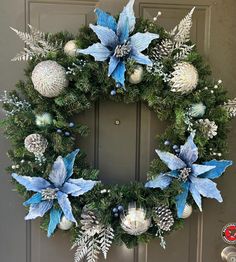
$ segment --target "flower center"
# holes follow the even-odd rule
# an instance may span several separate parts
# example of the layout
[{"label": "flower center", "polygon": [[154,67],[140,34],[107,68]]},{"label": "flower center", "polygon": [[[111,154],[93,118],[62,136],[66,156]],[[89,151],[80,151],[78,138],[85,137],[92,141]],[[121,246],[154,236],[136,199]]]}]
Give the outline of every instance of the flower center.
[{"label": "flower center", "polygon": [[185,182],[186,182],[188,178],[192,171],[192,169],[190,168],[184,167],[186,168],[181,169],[179,172],[178,180]]},{"label": "flower center", "polygon": [[56,192],[57,194],[58,189],[48,188],[47,189],[43,189],[41,192],[42,196],[42,200],[53,200],[57,198]]},{"label": "flower center", "polygon": [[121,58],[126,56],[130,53],[131,49],[131,47],[129,43],[127,43],[129,42],[125,43],[121,45],[117,45],[115,49],[114,54],[117,58]]}]

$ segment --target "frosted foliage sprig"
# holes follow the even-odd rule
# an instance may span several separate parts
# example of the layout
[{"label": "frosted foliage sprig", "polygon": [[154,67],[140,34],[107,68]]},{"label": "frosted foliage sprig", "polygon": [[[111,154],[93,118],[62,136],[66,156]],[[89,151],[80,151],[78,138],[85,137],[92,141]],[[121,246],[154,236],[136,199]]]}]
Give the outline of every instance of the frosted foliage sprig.
[{"label": "frosted foliage sprig", "polygon": [[223,106],[228,113],[230,117],[235,117],[236,115],[236,98],[235,98],[231,100],[229,100],[223,105],[225,106]]},{"label": "frosted foliage sprig", "polygon": [[22,32],[14,28],[10,27],[25,44],[27,46],[11,60],[14,61],[26,61],[30,60],[34,57],[36,56],[44,57],[50,52],[54,52],[61,48],[61,44],[57,43],[58,42],[52,43],[50,41],[50,34],[47,35],[43,32],[42,32],[35,28],[28,24],[30,33],[24,32]]},{"label": "frosted foliage sprig", "polygon": [[73,248],[77,247],[76,248],[75,256],[74,260],[75,262],[79,262],[83,259],[86,258],[87,262],[96,262],[98,258],[98,254],[99,255],[101,251],[105,259],[107,258],[107,255],[110,248],[111,247],[114,236],[114,232],[112,228],[113,227],[107,226],[109,227],[103,226],[102,226],[100,231],[93,234],[88,233],[86,230],[82,230],[79,232],[79,236],[74,243],[72,247]]},{"label": "frosted foliage sprig", "polygon": [[31,106],[31,104],[25,100],[20,100],[19,97],[16,96],[12,94],[10,95],[8,95],[7,91],[4,91],[4,93],[0,98],[0,102],[9,107],[10,108],[5,109],[6,115],[8,116],[12,116],[21,111],[25,110],[29,110]]}]

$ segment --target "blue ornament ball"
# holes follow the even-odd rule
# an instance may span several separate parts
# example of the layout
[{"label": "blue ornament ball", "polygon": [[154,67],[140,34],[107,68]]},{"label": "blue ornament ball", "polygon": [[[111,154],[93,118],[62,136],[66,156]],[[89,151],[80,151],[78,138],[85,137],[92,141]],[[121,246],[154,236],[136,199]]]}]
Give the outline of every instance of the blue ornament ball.
[{"label": "blue ornament ball", "polygon": [[63,134],[66,136],[70,136],[70,132],[67,131]]},{"label": "blue ornament ball", "polygon": [[57,129],[57,133],[61,134],[62,132],[62,130],[61,129]]},{"label": "blue ornament ball", "polygon": [[112,209],[113,214],[114,213],[118,213],[118,209],[116,207]]},{"label": "blue ornament ball", "polygon": [[119,214],[118,213],[114,213],[114,217],[119,217]]},{"label": "blue ornament ball", "polygon": [[111,93],[112,96],[116,95],[116,91],[114,90],[112,90]]},{"label": "blue ornament ball", "polygon": [[70,122],[69,125],[69,127],[74,127],[76,125],[72,122]]},{"label": "blue ornament ball", "polygon": [[123,212],[124,211],[124,207],[121,205],[120,204],[117,208],[119,212]]},{"label": "blue ornament ball", "polygon": [[180,148],[176,145],[173,145],[173,149],[176,150]]},{"label": "blue ornament ball", "polygon": [[164,143],[164,145],[168,146],[169,144],[170,146],[170,141],[166,140]]}]

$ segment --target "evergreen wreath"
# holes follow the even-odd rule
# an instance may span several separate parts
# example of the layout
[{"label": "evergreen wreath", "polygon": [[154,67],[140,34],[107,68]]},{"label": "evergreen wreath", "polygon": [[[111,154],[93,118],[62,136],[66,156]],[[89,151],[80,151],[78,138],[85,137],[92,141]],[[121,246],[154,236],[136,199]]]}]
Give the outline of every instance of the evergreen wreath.
[{"label": "evergreen wreath", "polygon": [[[7,117],[0,122],[7,137],[12,143],[12,149],[7,153],[14,164],[7,169],[12,174],[14,184],[21,195],[27,200],[23,204],[29,208],[29,212],[25,219],[34,219],[42,216],[41,225],[51,236],[57,228],[71,231],[76,249],[75,261],[79,261],[85,257],[90,261],[96,261],[100,252],[106,257],[112,242],[119,244],[124,243],[130,248],[142,243],[146,243],[156,237],[160,238],[161,246],[165,248],[165,235],[182,227],[184,219],[190,215],[192,206],[201,208],[201,196],[215,199],[222,203],[222,198],[213,180],[221,175],[233,163],[222,159],[227,149],[226,141],[230,118],[236,114],[235,101],[228,98],[221,81],[216,82],[210,78],[210,70],[189,40],[194,8],[170,33],[158,25],[158,15],[151,21],[143,19],[135,19],[133,8],[134,0],[131,0],[116,19],[99,9],[95,10],[97,17],[97,25],[84,26],[76,37],[66,32],[54,34],[45,34],[29,25],[30,33],[24,33],[12,28],[25,43],[27,47],[12,60],[16,61],[25,60],[29,61],[25,72],[26,80],[18,82],[17,87],[18,91],[5,92],[1,99]],[[160,120],[168,120],[169,125],[165,132],[158,136],[158,157],[151,162],[146,184],[138,181],[123,185],[105,185],[99,181],[99,171],[87,165],[85,153],[76,148],[76,137],[89,135],[89,128],[82,123],[73,123],[73,116],[91,108],[97,100],[111,100],[116,102],[129,103],[143,102],[155,113]]]}]

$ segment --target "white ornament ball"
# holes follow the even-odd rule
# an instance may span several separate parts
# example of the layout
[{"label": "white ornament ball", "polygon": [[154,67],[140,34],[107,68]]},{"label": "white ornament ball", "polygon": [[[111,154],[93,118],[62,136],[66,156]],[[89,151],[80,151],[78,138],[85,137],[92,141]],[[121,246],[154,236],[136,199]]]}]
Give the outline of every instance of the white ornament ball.
[{"label": "white ornament ball", "polygon": [[129,80],[130,83],[132,84],[136,84],[140,83],[143,79],[143,72],[144,74],[143,67],[141,66],[137,66],[134,70],[134,72],[130,75]]},{"label": "white ornament ball", "polygon": [[52,115],[49,113],[44,113],[42,114],[37,114],[36,117],[36,125],[40,127],[45,127],[43,126],[51,125],[53,120]]},{"label": "white ornament ball", "polygon": [[193,210],[191,205],[190,204],[186,204],[184,208],[183,215],[182,213],[182,218],[185,219],[191,216]]},{"label": "white ornament ball", "polygon": [[184,94],[190,92],[196,88],[198,83],[198,79],[199,79],[197,70],[194,66],[189,63],[185,62],[181,62],[174,66],[174,71],[172,74],[172,78],[170,79],[171,91],[174,92],[179,92],[182,94]]},{"label": "white ornament ball", "polygon": [[76,52],[77,48],[76,42],[75,40],[71,40],[67,42],[64,47],[64,53],[68,55],[69,56],[74,57],[76,56]]},{"label": "white ornament ball", "polygon": [[48,61],[43,61],[36,65],[32,73],[32,80],[35,90],[37,90],[42,96],[49,97],[49,98],[58,96],[68,85],[68,81],[66,77],[66,70],[60,65],[56,62],[55,61],[47,60]]},{"label": "white ornament ball", "polygon": [[65,216],[62,216],[60,223],[58,224],[58,228],[62,230],[68,230],[73,226],[73,222],[69,221]]}]

